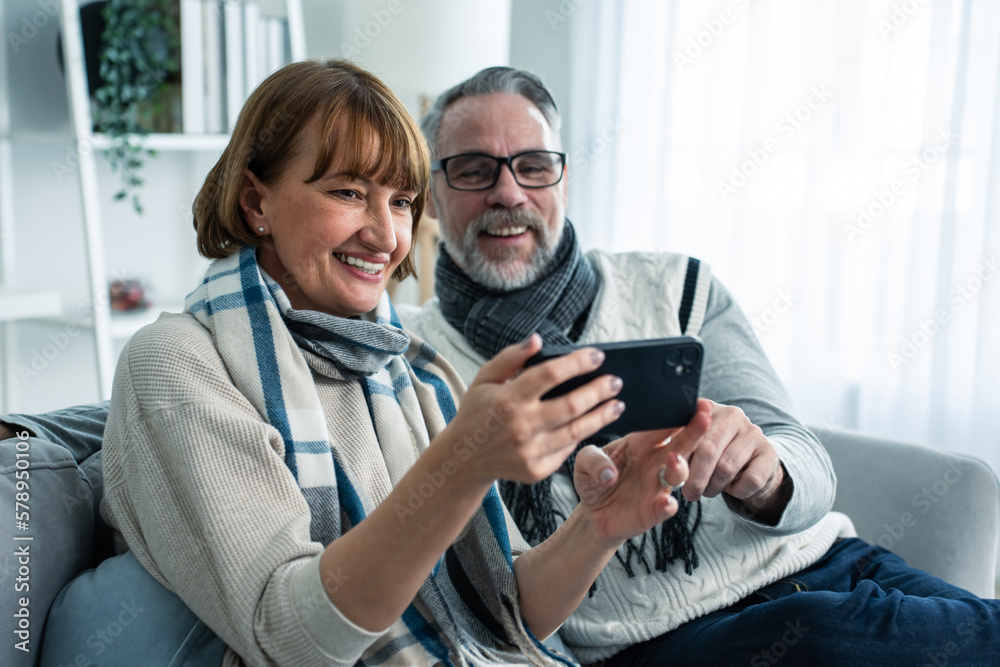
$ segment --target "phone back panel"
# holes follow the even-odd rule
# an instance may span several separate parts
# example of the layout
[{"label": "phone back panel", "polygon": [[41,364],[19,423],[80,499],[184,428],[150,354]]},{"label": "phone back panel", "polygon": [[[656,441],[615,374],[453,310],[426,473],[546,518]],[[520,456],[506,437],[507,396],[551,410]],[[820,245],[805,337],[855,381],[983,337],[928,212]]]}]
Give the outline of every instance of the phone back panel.
[{"label": "phone back panel", "polygon": [[[597,344],[590,346],[604,350],[606,357],[604,363],[595,371],[573,378],[545,394],[543,400],[563,395],[603,375],[612,374],[623,378],[623,388],[616,398],[624,401],[626,408],[620,418],[599,431],[597,435],[623,435],[636,431],[685,426],[693,417],[696,409],[704,351],[701,342],[693,336]],[[555,346],[545,348],[527,361],[527,367],[568,353],[583,346]]]}]

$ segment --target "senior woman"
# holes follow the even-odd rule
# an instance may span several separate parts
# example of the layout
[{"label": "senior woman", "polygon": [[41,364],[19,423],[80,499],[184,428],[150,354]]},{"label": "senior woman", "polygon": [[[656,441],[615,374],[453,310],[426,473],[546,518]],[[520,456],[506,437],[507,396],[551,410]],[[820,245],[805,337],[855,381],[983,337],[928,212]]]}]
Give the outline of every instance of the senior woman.
[{"label": "senior woman", "polygon": [[[397,98],[374,76],[344,61],[290,64],[264,81],[248,99],[225,152],[208,176],[193,209],[200,253],[214,260],[181,314],[165,315],[130,340],[118,363],[104,447],[106,512],[115,528],[119,551],[130,550],[143,567],[198,615],[228,646],[224,664],[336,665],[365,664],[555,664],[563,661],[539,643],[569,615],[621,543],[672,516],[678,506],[658,477],[679,485],[688,475],[685,461],[657,446],[669,432],[637,433],[602,450],[584,448],[578,455],[575,484],[584,501],[550,540],[528,551],[495,492],[495,480],[540,481],[559,467],[580,441],[620,415],[617,378],[601,377],[565,397],[542,402],[540,396],[563,380],[599,367],[602,354],[590,348],[521,372],[525,361],[542,346],[537,335],[500,353],[465,391],[456,373],[433,350],[402,330],[385,292],[388,279],[413,273],[408,253],[427,193],[429,158],[420,132]],[[675,438],[694,437],[705,424],[698,418]]]}]

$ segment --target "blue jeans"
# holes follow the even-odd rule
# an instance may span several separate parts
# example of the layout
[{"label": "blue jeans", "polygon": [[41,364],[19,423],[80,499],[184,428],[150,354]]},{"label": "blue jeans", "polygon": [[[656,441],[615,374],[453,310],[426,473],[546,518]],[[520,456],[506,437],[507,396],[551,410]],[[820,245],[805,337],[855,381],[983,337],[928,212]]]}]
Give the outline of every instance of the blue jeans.
[{"label": "blue jeans", "polygon": [[895,665],[939,667],[961,665],[1000,665],[1000,601],[983,599],[905,564],[897,555],[858,539],[843,539],[834,544],[819,562],[793,576],[770,585],[734,605],[689,622],[674,631],[632,647],[602,663],[609,667],[648,665],[746,665],[754,667],[805,665]]}]

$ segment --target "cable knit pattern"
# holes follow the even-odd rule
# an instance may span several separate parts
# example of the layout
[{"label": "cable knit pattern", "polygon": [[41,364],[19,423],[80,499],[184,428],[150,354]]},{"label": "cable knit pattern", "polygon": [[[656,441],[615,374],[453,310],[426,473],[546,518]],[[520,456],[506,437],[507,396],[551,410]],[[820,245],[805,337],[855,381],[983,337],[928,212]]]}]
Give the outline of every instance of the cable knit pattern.
[{"label": "cable knit pattern", "polygon": [[[559,634],[583,663],[605,659],[629,646],[656,637],[692,619],[730,605],[758,589],[817,562],[838,537],[855,535],[848,517],[831,511],[836,485],[832,465],[818,440],[793,417],[790,401],[746,319],[725,288],[703,266],[699,280],[710,280],[710,287],[698,289],[687,333],[701,337],[706,353],[700,396],[741,408],[773,443],[794,483],[794,494],[777,526],[765,526],[748,517],[742,505],[722,497],[702,499],[702,523],[694,539],[700,565],[690,577],[676,564],[665,573],[640,571],[630,579],[616,559],[600,575],[595,595],[586,599],[562,627]],[[678,315],[687,256],[661,253],[611,253],[592,251],[587,254],[601,278],[601,287],[579,344],[680,335]],[[398,308],[402,322],[446,357],[468,383],[485,360],[445,321],[433,300],[420,309]],[[558,509],[568,513],[577,502],[569,477],[556,473],[552,486]]]}]

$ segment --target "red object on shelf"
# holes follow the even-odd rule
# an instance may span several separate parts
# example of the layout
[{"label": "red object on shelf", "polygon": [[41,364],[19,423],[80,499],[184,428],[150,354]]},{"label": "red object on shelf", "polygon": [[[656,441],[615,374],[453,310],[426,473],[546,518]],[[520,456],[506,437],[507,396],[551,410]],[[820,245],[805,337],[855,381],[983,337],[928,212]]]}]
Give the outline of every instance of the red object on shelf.
[{"label": "red object on shelf", "polygon": [[123,280],[113,280],[109,286],[110,308],[115,311],[130,311],[146,309],[152,304],[146,289],[139,280],[127,279]]}]

